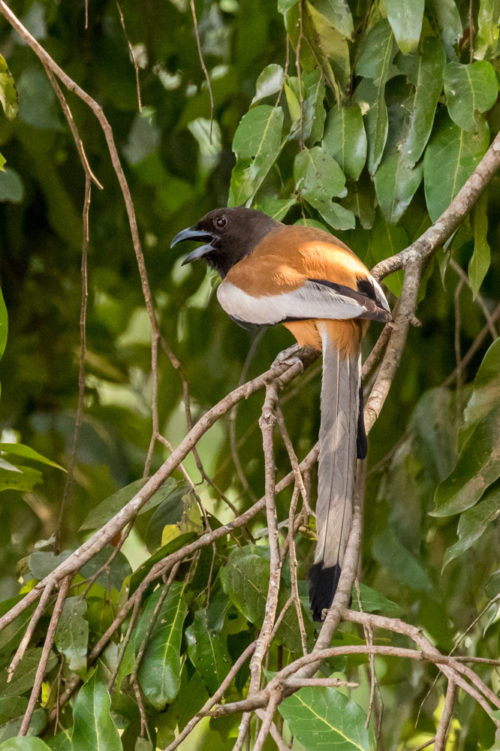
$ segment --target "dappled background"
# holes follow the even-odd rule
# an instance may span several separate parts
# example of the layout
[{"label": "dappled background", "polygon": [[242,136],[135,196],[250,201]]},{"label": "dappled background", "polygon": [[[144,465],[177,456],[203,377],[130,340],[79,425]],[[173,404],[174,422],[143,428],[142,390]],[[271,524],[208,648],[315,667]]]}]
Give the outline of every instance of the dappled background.
[{"label": "dappled background", "polygon": [[[155,308],[162,334],[181,366],[160,347],[156,399],[151,364],[151,333],[124,204],[102,132],[92,112],[71,93],[66,94],[91,166],[104,190],[93,189],[90,211],[84,405],[72,485],[68,490],[57,553],[73,549],[109,515],[91,515],[101,501],[143,476],[152,432],[152,399],[157,405],[160,431],[174,447],[187,432],[185,389],[187,383],[193,422],[240,382],[268,368],[278,352],[292,343],[291,335],[280,327],[260,334],[238,328],[216,305],[214,275],[201,264],[182,267],[182,248],[168,249],[173,236],[213,207],[247,202],[288,222],[314,222],[337,234],[370,266],[412,243],[437,218],[485,152],[500,123],[495,3],[481,0],[471,54],[467,3],[433,0],[409,40],[370,2],[350,2],[352,14],[337,15],[341,3],[262,0],[221,0],[196,3],[197,28],[210,88],[201,63],[188,2],[90,2],[87,11],[83,3],[26,2],[11,3],[25,25],[73,79],[103,106],[112,128],[133,198]],[[446,484],[436,499],[450,511],[431,517],[436,489],[450,474],[477,418],[470,407],[464,433],[463,415],[477,370],[496,333],[498,314],[500,179],[496,178],[452,240],[429,261],[421,287],[417,326],[413,327],[388,399],[369,439],[361,581],[392,602],[386,612],[421,626],[441,651],[449,652],[485,606],[498,596],[498,530],[492,522],[498,512],[498,413],[481,436],[481,458],[463,460],[457,482],[487,466],[489,495],[461,525],[461,543],[457,544],[458,506]],[[17,118],[0,117],[0,150],[7,162],[0,176],[0,280],[9,318],[8,341],[1,364],[1,441],[20,441],[64,468],[70,464],[78,396],[83,198],[85,177],[66,121],[42,65],[1,17],[0,44],[20,96]],[[0,466],[0,596],[5,601],[45,573],[43,560],[30,554],[51,550],[67,476],[60,468],[9,455],[18,472]],[[184,464],[215,527],[264,494],[264,465],[258,420],[263,398],[258,394],[240,404],[237,414],[216,424],[198,444],[199,459],[189,455]],[[443,698],[423,669],[393,660],[380,663],[387,748],[406,738],[411,748],[431,737]],[[94,643],[112,620],[124,578],[177,535],[201,531],[204,519],[194,502],[183,520],[172,503],[140,517],[124,545],[121,575],[105,596],[98,592],[87,616]],[[206,555],[185,594],[192,624],[197,605],[207,604],[206,579],[214,574],[214,598],[222,597],[229,614],[222,632],[233,660],[251,640],[253,618],[219,570],[229,553],[221,544],[214,565]],[[319,424],[319,369],[316,363],[281,397],[287,428],[300,460],[316,441]],[[490,748],[495,728],[468,697],[461,702],[454,730],[462,748]],[[482,657],[498,656],[497,605],[492,604],[460,646]],[[194,692],[196,657],[183,663],[182,691],[164,714],[163,746]],[[223,749],[238,721],[234,716],[213,720],[204,742]],[[300,577],[303,587],[314,545],[312,530],[303,528],[296,537]],[[498,346],[491,353],[483,383],[493,388],[500,357]],[[157,441],[150,459],[151,473],[169,456],[169,447]],[[401,292],[402,271],[386,279],[392,306]],[[286,448],[275,447],[278,478],[290,471]],[[266,544],[262,515],[249,526],[259,544]],[[167,490],[176,489],[178,506],[187,489],[179,472]],[[287,519],[290,492],[278,497],[278,519]],[[372,323],[364,344],[367,354],[382,330]],[[471,71],[474,105],[468,106],[464,67]],[[213,687],[199,683],[193,713]],[[367,704],[367,682],[355,694],[358,702]],[[357,641],[351,625],[337,639]],[[245,546],[249,538],[238,532],[236,543]],[[343,670],[344,657],[331,668]]]}]

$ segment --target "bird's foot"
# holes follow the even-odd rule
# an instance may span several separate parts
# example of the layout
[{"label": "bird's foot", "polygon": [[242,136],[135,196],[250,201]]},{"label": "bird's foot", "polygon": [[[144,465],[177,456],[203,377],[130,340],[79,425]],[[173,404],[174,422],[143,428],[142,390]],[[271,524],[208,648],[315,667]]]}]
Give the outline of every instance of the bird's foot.
[{"label": "bird's foot", "polygon": [[299,364],[303,369],[303,362],[301,358],[296,355],[303,348],[297,343],[286,349],[280,352],[276,357],[272,364],[271,368],[278,367],[281,369],[284,367],[291,367]]}]

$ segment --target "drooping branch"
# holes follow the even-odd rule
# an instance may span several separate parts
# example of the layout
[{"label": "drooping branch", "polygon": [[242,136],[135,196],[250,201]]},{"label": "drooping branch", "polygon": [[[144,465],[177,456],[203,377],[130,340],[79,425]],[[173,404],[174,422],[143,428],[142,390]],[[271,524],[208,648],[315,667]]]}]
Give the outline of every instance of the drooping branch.
[{"label": "drooping branch", "polygon": [[[68,575],[76,572],[91,558],[107,544],[135,517],[138,512],[174,471],[200,439],[218,419],[227,414],[234,404],[274,381],[282,388],[294,378],[303,369],[304,365],[316,358],[314,351],[305,349],[297,352],[295,346],[292,350],[295,356],[292,362],[281,358],[272,365],[270,369],[234,390],[202,416],[159,469],[121,510],[90,537],[64,561],[42,580],[19,602],[0,619],[0,631],[40,596],[45,587],[61,580]],[[220,536],[219,530],[214,530],[211,535]],[[264,501],[259,504],[255,513],[263,507]],[[294,476],[292,471],[288,476],[290,483]]]}]

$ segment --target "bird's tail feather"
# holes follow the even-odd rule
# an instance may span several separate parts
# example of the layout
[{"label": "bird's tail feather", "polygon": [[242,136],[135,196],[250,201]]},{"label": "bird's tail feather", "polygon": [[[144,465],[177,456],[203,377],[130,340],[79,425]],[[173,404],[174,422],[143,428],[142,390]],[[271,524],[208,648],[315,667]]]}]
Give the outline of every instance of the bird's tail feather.
[{"label": "bird's tail feather", "polygon": [[358,436],[360,399],[360,353],[342,355],[333,344],[326,329],[322,332],[323,354],[323,369],[321,395],[321,415],[318,483],[318,499],[316,509],[317,542],[314,563],[309,573],[309,585],[310,601],[314,619],[321,620],[322,610],[330,607],[339,581],[343,559],[351,526],[355,476],[356,457],[363,449],[363,436]]}]

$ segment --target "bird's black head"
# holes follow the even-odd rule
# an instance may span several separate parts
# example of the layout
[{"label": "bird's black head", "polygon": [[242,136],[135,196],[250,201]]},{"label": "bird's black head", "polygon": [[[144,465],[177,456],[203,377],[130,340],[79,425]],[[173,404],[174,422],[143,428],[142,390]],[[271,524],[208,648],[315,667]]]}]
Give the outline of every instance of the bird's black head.
[{"label": "bird's black head", "polygon": [[219,208],[211,211],[201,218],[197,224],[178,233],[172,241],[171,247],[182,241],[191,240],[206,242],[205,244],[195,249],[184,259],[183,264],[204,258],[210,266],[216,269],[223,278],[238,261],[250,254],[266,234],[281,227],[282,223],[258,211],[245,208]]}]

